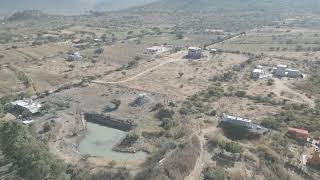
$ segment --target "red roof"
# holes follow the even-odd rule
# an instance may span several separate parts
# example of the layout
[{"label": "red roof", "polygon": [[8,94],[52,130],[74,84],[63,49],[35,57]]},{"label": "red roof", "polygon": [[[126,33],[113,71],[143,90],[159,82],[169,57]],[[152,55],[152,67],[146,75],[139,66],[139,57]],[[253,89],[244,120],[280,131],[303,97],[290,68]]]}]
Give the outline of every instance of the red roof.
[{"label": "red roof", "polygon": [[288,128],[289,133],[290,132],[293,132],[306,135],[309,135],[309,132],[307,130],[294,128]]}]

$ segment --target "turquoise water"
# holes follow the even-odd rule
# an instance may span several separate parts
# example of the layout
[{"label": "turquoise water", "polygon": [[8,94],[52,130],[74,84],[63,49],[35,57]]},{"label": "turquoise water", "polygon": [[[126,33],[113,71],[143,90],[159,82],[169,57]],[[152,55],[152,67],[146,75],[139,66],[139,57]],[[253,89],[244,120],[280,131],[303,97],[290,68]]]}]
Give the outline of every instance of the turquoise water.
[{"label": "turquoise water", "polygon": [[121,161],[130,160],[144,160],[146,157],[146,153],[142,152],[138,152],[133,154],[131,153],[124,153],[116,152],[112,151],[112,147],[119,142],[122,138],[126,136],[127,132],[122,131],[93,123],[87,122],[87,133],[83,140],[80,143],[79,147],[79,151],[83,154],[89,154],[92,156],[97,156],[109,158],[111,160]]}]

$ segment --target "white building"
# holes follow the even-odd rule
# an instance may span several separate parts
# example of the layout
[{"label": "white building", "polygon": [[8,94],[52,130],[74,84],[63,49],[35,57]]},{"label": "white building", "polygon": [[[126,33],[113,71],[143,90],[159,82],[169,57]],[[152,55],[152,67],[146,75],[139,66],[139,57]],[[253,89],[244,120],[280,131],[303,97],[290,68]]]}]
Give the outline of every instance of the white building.
[{"label": "white building", "polygon": [[259,65],[257,65],[255,69],[252,71],[251,76],[253,79],[260,79],[264,78],[265,74],[264,69],[263,71],[263,66]]},{"label": "white building", "polygon": [[35,114],[39,112],[41,107],[42,107],[42,105],[34,102],[33,101],[32,99],[26,99],[22,100],[18,100],[10,103],[14,106],[21,111],[26,111],[32,114]]},{"label": "white building", "polygon": [[188,49],[188,53],[187,58],[194,59],[198,59],[202,57],[202,49],[198,47],[189,47]]},{"label": "white building", "polygon": [[219,51],[217,49],[213,48],[211,49],[210,50],[211,55],[212,54],[215,54]]},{"label": "white building", "polygon": [[254,79],[262,79],[263,77],[263,70],[261,69],[254,69],[251,74],[251,77]]},{"label": "white building", "polygon": [[146,54],[151,55],[157,55],[167,52],[171,50],[172,49],[167,47],[161,46],[153,46],[146,49]]},{"label": "white building", "polygon": [[251,120],[239,117],[232,116],[224,114],[223,115],[222,120],[220,121],[224,122],[238,125],[243,126],[249,128],[253,128],[253,124]]}]

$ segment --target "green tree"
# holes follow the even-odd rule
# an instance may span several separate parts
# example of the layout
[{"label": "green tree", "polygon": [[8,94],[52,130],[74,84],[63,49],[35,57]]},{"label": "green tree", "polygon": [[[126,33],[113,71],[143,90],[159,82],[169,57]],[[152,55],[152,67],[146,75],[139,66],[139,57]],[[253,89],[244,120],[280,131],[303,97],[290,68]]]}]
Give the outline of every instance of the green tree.
[{"label": "green tree", "polygon": [[0,124],[0,139],[1,149],[7,158],[13,162],[14,166],[17,170],[18,175],[23,178],[27,180],[34,180],[53,179],[62,180],[69,179],[65,172],[66,167],[63,162],[54,158],[54,156],[49,153],[47,147],[35,137],[30,133],[26,126],[23,126],[20,122],[16,121],[10,121],[8,122],[4,122]]}]

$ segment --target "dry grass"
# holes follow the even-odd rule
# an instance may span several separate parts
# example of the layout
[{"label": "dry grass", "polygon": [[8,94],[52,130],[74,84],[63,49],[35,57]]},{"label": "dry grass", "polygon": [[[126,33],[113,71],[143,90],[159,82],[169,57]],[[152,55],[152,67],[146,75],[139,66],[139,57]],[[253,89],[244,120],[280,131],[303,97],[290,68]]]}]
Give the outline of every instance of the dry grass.
[{"label": "dry grass", "polygon": [[193,136],[187,143],[179,147],[168,157],[164,163],[163,167],[166,174],[170,179],[181,180],[179,179],[183,180],[191,171],[194,167],[196,163],[197,159],[200,154],[200,142],[198,138],[199,137]]}]

